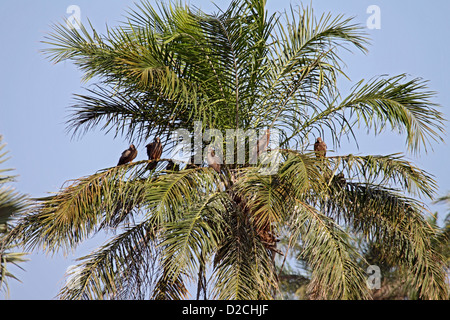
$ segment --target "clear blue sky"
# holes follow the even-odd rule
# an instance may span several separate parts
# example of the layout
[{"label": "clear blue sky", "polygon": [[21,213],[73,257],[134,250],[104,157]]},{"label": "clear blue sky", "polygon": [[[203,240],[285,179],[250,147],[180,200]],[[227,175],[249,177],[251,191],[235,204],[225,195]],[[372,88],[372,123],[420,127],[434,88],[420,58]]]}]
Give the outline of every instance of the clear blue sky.
[{"label": "clear blue sky", "polygon": [[[103,31],[106,22],[111,27],[124,20],[125,9],[134,5],[132,0],[73,0],[69,1],[41,0],[0,0],[0,31],[2,42],[0,54],[0,130],[12,158],[6,163],[6,167],[14,167],[19,175],[18,182],[14,184],[18,191],[36,197],[57,191],[65,181],[94,173],[98,170],[116,164],[121,152],[128,146],[127,141],[96,131],[90,132],[80,139],[72,140],[64,129],[72,99],[72,94],[83,92],[80,72],[70,63],[52,64],[39,52],[44,46],[41,42],[53,22],[62,22],[70,5],[78,5],[81,10],[81,20],[85,23],[88,17],[96,29]],[[333,0],[310,0],[302,2],[306,5],[312,4],[317,13],[330,11],[356,17],[356,21],[365,25],[369,16],[366,12],[369,5],[378,5],[381,10],[381,30],[367,30],[372,40],[369,54],[345,54],[344,59],[348,67],[347,71],[353,82],[383,74],[394,75],[404,73],[430,80],[430,88],[439,93],[435,101],[441,104],[446,117],[450,120],[450,92],[448,85],[450,46],[448,35],[450,28],[450,2],[433,0],[429,1]],[[10,281],[11,299],[53,299],[64,282],[64,272],[68,266],[74,264],[74,258],[87,254],[107,238],[101,235],[84,244],[66,258],[61,255],[47,256],[42,253],[32,253],[30,261],[22,265],[26,271],[14,270],[22,282]],[[404,138],[388,133],[379,137],[361,135],[359,151],[354,144],[343,145],[336,151],[340,154],[386,154],[398,152],[406,152]],[[436,176],[442,195],[450,191],[450,167],[447,162],[450,157],[450,149],[447,144],[434,145],[434,150],[419,157],[407,156],[413,161]],[[301,4],[293,0],[268,0],[269,11],[288,9],[290,3]],[[206,11],[216,10],[210,0],[191,0],[190,3]],[[431,206],[432,211],[439,211],[443,217],[445,211],[444,206]],[[230,1],[216,0],[218,7],[226,8]],[[145,152],[141,144],[138,157],[144,159]]]}]

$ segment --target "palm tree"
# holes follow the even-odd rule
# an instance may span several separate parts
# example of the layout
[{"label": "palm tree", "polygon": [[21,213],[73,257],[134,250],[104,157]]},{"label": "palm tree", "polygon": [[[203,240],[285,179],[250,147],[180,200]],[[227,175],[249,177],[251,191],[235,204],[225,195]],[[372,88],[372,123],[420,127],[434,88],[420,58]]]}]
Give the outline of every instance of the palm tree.
[{"label": "palm tree", "polygon": [[[14,265],[18,266],[18,263],[26,261],[24,258],[25,253],[10,251],[15,247],[11,243],[7,246],[3,245],[2,238],[6,237],[11,228],[10,221],[14,215],[18,214],[25,210],[27,203],[26,196],[20,194],[13,189],[4,185],[14,180],[15,176],[2,174],[13,169],[1,169],[0,172],[0,291],[4,290],[8,294],[9,290],[8,283],[8,279],[14,279],[18,280],[18,278],[11,273],[9,266]],[[6,145],[7,144],[2,143],[3,138],[0,134],[0,164],[4,163],[7,159],[5,156],[8,152],[2,152]]]},{"label": "palm tree", "polygon": [[[152,5],[144,1],[128,14],[127,22],[100,35],[92,26],[73,29],[58,23],[47,37],[45,52],[52,62],[71,61],[84,72],[84,80],[96,82],[82,94],[76,94],[68,129],[76,136],[97,127],[124,137],[137,145],[145,145],[152,137],[160,136],[166,155],[174,146],[171,134],[181,128],[193,133],[197,122],[202,134],[206,129],[279,131],[279,144],[267,153],[280,156],[278,171],[267,174],[261,172],[266,166],[263,160],[256,164],[226,160],[217,172],[206,165],[203,159],[178,171],[164,169],[170,159],[161,157],[155,170],[146,169],[149,161],[145,160],[101,170],[89,176],[73,180],[56,194],[40,200],[31,212],[20,220],[12,234],[28,248],[43,248],[52,252],[71,250],[91,235],[102,230],[115,232],[108,243],[80,259],[76,272],[77,284],[62,288],[59,297],[65,299],[133,298],[178,299],[187,297],[189,279],[198,285],[197,298],[235,299],[272,299],[279,291],[279,256],[288,254],[278,248],[277,242],[282,233],[289,239],[288,248],[301,243],[302,255],[312,273],[308,291],[311,298],[340,299],[364,299],[370,297],[365,274],[367,263],[356,249],[350,229],[380,244],[385,258],[412,274],[421,299],[442,299],[448,296],[441,256],[429,248],[435,232],[424,220],[423,199],[432,198],[437,190],[432,176],[405,159],[403,155],[338,156],[328,152],[327,157],[317,157],[311,148],[315,137],[324,136],[329,146],[338,147],[342,139],[358,140],[353,128],[361,125],[377,135],[388,128],[405,135],[408,150],[417,153],[442,140],[443,118],[425,81],[403,75],[377,77],[357,83],[347,96],[338,91],[337,80],[345,75],[339,53],[343,49],[367,52],[368,39],[362,27],[342,15],[325,14],[317,18],[311,8],[293,8],[283,13],[268,14],[263,0],[234,0],[227,9],[212,14],[178,3]],[[192,157],[206,155],[208,148],[191,147]],[[228,146],[216,139],[215,145],[225,151]]]}]

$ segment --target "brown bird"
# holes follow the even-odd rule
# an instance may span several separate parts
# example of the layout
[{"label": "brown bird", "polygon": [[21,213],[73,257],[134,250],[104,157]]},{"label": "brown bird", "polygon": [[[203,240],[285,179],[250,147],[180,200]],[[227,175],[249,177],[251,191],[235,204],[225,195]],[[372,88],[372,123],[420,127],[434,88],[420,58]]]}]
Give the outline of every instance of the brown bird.
[{"label": "brown bird", "polygon": [[318,137],[314,145],[314,150],[316,154],[316,157],[320,158],[324,158],[326,157],[327,145],[323,142],[322,138]]},{"label": "brown bird", "polygon": [[345,187],[346,183],[346,180],[344,175],[342,172],[338,174],[333,177],[333,181],[340,187]]},{"label": "brown bird", "polygon": [[[153,142],[146,145],[148,158],[150,160],[159,160],[161,156],[162,152],[162,146],[159,137],[156,137]],[[149,163],[148,168],[150,170],[156,169],[157,163],[156,161],[154,162]]]},{"label": "brown bird", "polygon": [[125,164],[130,162],[137,157],[137,150],[133,144],[131,144],[129,148],[123,152],[121,156],[117,165],[117,166]]},{"label": "brown bird", "polygon": [[221,162],[219,157],[215,155],[215,152],[212,147],[208,147],[207,162],[209,166],[210,167],[214,169],[217,173],[220,173],[221,167],[220,162]]},{"label": "brown bird", "polygon": [[270,129],[266,129],[266,131],[264,135],[258,139],[256,146],[253,148],[252,155],[251,163],[255,163],[257,162],[257,158],[264,152],[266,151],[269,143],[270,137]]}]

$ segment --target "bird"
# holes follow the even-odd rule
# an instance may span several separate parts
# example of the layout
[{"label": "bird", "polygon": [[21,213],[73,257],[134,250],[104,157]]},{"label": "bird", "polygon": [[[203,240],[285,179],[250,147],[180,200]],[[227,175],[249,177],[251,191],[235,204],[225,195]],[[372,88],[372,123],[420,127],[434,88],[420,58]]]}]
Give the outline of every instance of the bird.
[{"label": "bird", "polygon": [[180,170],[179,166],[180,165],[172,160],[169,160],[167,165],[166,168],[167,171],[178,171]]},{"label": "bird", "polygon": [[187,163],[184,169],[187,170],[197,168],[197,165],[195,163],[195,155],[193,154],[190,159],[189,163]]},{"label": "bird", "polygon": [[325,158],[326,156],[327,146],[323,140],[321,139],[323,138],[318,137],[314,145],[314,149],[317,158]]},{"label": "bird", "polygon": [[[162,147],[161,142],[159,137],[155,137],[154,142],[150,143],[146,145],[148,158],[150,160],[159,160],[161,156],[162,152]],[[150,170],[156,169],[157,163],[156,161],[154,162],[149,163],[148,168]]]},{"label": "bird", "polygon": [[129,148],[123,152],[121,156],[117,165],[117,166],[125,164],[130,162],[134,159],[136,158],[138,152],[137,151],[137,150],[133,144],[131,144]]},{"label": "bird", "polygon": [[270,137],[270,129],[266,129],[266,131],[264,135],[258,139],[256,146],[253,148],[252,155],[252,162],[256,163],[257,162],[257,158],[264,152],[266,151],[269,143]]},{"label": "bird", "polygon": [[208,166],[212,168],[218,173],[220,173],[221,167],[220,162],[221,162],[219,157],[216,155],[214,150],[212,147],[208,147],[207,160]]},{"label": "bird", "polygon": [[340,187],[345,187],[347,182],[346,181],[344,174],[341,172],[333,177],[333,181]]}]

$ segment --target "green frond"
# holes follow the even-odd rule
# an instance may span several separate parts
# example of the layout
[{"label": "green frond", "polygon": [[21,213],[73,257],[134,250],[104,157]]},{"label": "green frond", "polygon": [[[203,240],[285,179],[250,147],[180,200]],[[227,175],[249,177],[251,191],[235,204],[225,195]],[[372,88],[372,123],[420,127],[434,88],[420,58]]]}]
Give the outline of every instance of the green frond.
[{"label": "green frond", "polygon": [[164,228],[163,242],[161,244],[162,249],[167,261],[164,261],[165,271],[176,279],[183,270],[191,274],[195,274],[198,262],[202,254],[207,254],[216,251],[220,243],[224,236],[224,224],[223,217],[227,209],[223,202],[221,193],[211,193],[184,211],[183,216],[179,219],[166,224]]},{"label": "green frond", "polygon": [[[8,175],[4,175],[3,173],[12,171],[12,169],[0,169],[0,291],[5,290],[8,297],[9,291],[9,287],[8,283],[9,279],[13,279],[20,281],[11,271],[10,266],[14,265],[21,269],[20,263],[27,261],[29,259],[23,258],[29,253],[18,252],[14,252],[17,248],[10,236],[11,229],[11,225],[27,208],[30,204],[28,197],[17,192],[10,186],[6,186],[6,184],[14,181],[16,176]],[[0,134],[0,165],[10,158],[5,158],[7,151],[2,153],[2,149],[4,149],[6,145],[3,141],[3,136]]]},{"label": "green frond", "polygon": [[350,95],[343,100],[335,109],[340,110],[348,109],[351,115],[356,117],[355,124],[364,125],[369,129],[373,129],[376,134],[381,132],[388,126],[400,133],[406,133],[406,145],[411,152],[418,152],[422,147],[426,151],[431,141],[444,141],[441,135],[444,131],[444,116],[438,109],[439,105],[430,100],[436,95],[427,88],[427,82],[417,78],[408,81],[405,74],[387,78],[376,78],[366,83],[360,81],[354,88]]},{"label": "green frond", "polygon": [[253,222],[256,229],[261,230],[271,230],[278,227],[284,220],[286,215],[288,214],[285,207],[286,199],[288,196],[286,191],[280,184],[280,180],[277,176],[265,175],[261,175],[255,170],[248,170],[246,174],[234,185],[234,190],[240,199],[245,199],[245,207],[249,212],[251,221]]},{"label": "green frond", "polygon": [[168,271],[167,266],[168,263],[172,263],[171,260],[175,257],[171,257],[161,262],[160,270],[160,276],[155,284],[151,299],[158,300],[180,300],[188,298],[188,291],[185,286],[183,277],[186,275],[182,272],[179,272],[177,276],[175,276]]},{"label": "green frond", "polygon": [[155,221],[158,225],[172,222],[178,220],[182,214],[183,210],[187,210],[189,206],[201,200],[203,195],[207,195],[212,192],[216,192],[221,182],[220,178],[208,168],[200,168],[196,169],[183,170],[173,174],[162,175],[153,183],[152,188],[147,189],[145,199],[147,211],[146,217]]},{"label": "green frond", "polygon": [[351,19],[346,18],[342,15],[333,17],[331,13],[324,14],[318,19],[314,16],[313,9],[303,8],[296,10],[291,7],[290,14],[285,13],[285,23],[279,23],[275,35],[270,67],[267,73],[269,81],[265,90],[265,96],[262,103],[267,110],[263,117],[270,117],[270,115],[277,115],[270,121],[288,124],[294,136],[300,132],[301,124],[307,121],[307,116],[319,112],[318,109],[321,104],[326,104],[330,98],[336,95],[336,80],[338,75],[345,75],[341,66],[341,62],[337,53],[339,48],[349,49],[351,47],[355,47],[363,52],[367,51],[366,47],[368,40],[361,26],[351,23]]},{"label": "green frond", "polygon": [[404,159],[403,155],[398,153],[390,155],[380,155],[358,156],[353,155],[343,156],[337,156],[332,158],[333,166],[331,170],[337,172],[342,173],[351,180],[378,185],[387,186],[408,192],[411,196],[424,196],[432,200],[437,191],[437,184],[433,176],[429,173],[419,168],[409,161]]},{"label": "green frond", "polygon": [[401,268],[408,274],[414,274],[411,278],[414,289],[418,291],[421,297],[427,299],[442,299],[448,296],[448,289],[445,285],[445,273],[443,267],[443,258],[432,248],[432,241],[436,236],[435,231],[426,221],[423,216],[423,205],[415,199],[405,197],[392,190],[365,184],[347,183],[345,187],[331,194],[327,205],[330,212],[338,213],[356,231],[361,232],[367,237],[381,246],[384,259]]},{"label": "green frond", "polygon": [[274,266],[271,255],[262,242],[258,234],[253,225],[237,207],[233,210],[230,210],[225,218],[228,226],[223,240],[215,258],[213,275],[214,285],[212,294],[214,298],[222,300],[237,299],[235,300],[271,299],[273,290],[277,288],[276,276]]},{"label": "green frond", "polygon": [[280,167],[279,172],[281,182],[284,186],[295,199],[301,199],[311,191],[318,193],[322,192],[322,191],[326,185],[326,181],[324,176],[321,171],[323,167],[323,161],[317,159],[315,154],[303,154],[293,151],[289,151],[287,154],[287,158]]},{"label": "green frond", "polygon": [[116,136],[125,136],[131,141],[135,140],[142,141],[152,136],[158,136],[169,139],[174,128],[190,128],[192,125],[188,122],[190,118],[189,113],[186,113],[184,108],[177,107],[175,100],[170,101],[162,97],[159,97],[151,92],[143,93],[135,93],[127,91],[119,91],[113,88],[105,87],[98,87],[95,89],[88,89],[89,95],[75,95],[75,99],[76,103],[73,107],[72,115],[70,119],[67,123],[68,127],[67,130],[72,132],[73,136],[83,134],[97,126],[102,125],[102,130],[108,132],[113,131]]},{"label": "green frond", "polygon": [[16,228],[12,230],[12,234],[19,239],[23,239],[29,248],[41,247],[50,252],[55,252],[60,249],[68,250],[73,248],[95,232],[102,226],[114,226],[120,221],[126,218],[122,213],[138,207],[142,204],[146,186],[152,183],[151,179],[138,179],[132,177],[144,168],[148,161],[141,161],[133,164],[109,168],[90,176],[67,182],[68,186],[62,188],[60,192],[55,195],[39,199],[36,204],[27,215],[21,217]]}]

